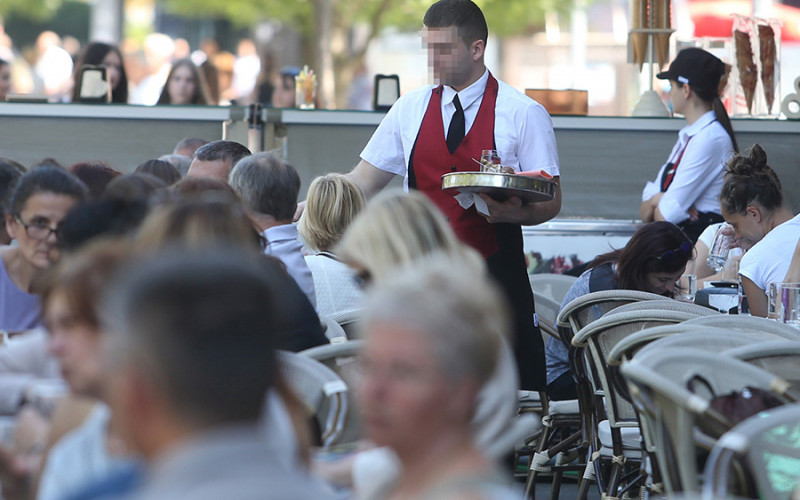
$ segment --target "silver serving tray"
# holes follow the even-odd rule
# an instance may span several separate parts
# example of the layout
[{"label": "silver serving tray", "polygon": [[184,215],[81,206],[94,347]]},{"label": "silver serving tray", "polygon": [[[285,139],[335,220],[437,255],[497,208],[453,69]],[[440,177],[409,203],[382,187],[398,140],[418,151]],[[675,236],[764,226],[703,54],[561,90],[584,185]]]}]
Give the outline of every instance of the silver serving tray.
[{"label": "silver serving tray", "polygon": [[502,201],[512,196],[520,197],[524,202],[539,202],[552,200],[555,196],[557,186],[554,181],[512,174],[481,172],[455,172],[442,175],[442,190],[447,193],[456,194],[460,192],[484,193],[495,199]]}]

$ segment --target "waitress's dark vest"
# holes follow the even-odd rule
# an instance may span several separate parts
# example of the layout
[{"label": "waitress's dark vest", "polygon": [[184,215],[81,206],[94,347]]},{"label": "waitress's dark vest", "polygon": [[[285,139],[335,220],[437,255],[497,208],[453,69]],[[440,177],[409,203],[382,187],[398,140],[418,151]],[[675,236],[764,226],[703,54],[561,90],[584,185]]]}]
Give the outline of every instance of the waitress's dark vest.
[{"label": "waitress's dark vest", "polygon": [[452,195],[443,193],[441,188],[443,175],[452,172],[479,171],[479,165],[473,159],[479,158],[482,149],[495,149],[494,130],[495,105],[498,92],[498,81],[490,74],[475,121],[456,150],[451,154],[447,147],[441,110],[442,86],[432,89],[431,97],[412,151],[408,168],[409,187],[424,192],[444,214],[459,239],[474,248],[486,258],[489,270],[502,287],[513,310],[515,329],[514,347],[520,376],[521,388],[529,390],[545,390],[545,374],[544,350],[537,322],[534,326],[534,307],[523,249],[522,231],[519,225],[501,223],[491,224],[472,207],[464,211]]}]

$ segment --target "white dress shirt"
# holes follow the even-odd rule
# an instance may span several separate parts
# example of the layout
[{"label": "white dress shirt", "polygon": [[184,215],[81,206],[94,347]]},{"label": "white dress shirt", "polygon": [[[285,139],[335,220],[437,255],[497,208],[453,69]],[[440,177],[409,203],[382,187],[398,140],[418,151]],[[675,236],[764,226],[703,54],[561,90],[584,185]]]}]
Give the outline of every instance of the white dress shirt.
[{"label": "white dress shirt", "polygon": [[681,129],[676,143],[667,162],[662,166],[653,182],[648,182],[642,193],[643,202],[660,192],[663,172],[669,163],[675,163],[680,156],[680,161],[671,183],[658,204],[658,208],[665,220],[674,223],[679,223],[689,218],[689,208],[694,207],[697,211],[720,213],[719,197],[723,183],[724,169],[727,161],[733,153],[733,144],[728,134],[715,117],[714,111],[710,111],[700,117],[696,122]]},{"label": "white dress shirt", "polygon": [[264,253],[280,259],[285,265],[289,274],[294,278],[315,309],[317,304],[313,278],[302,251],[302,244],[299,239],[296,224],[285,224],[266,229],[262,234],[267,242]]},{"label": "white dress shirt", "polygon": [[[495,145],[501,156],[503,164],[514,168],[518,171],[543,170],[553,176],[560,176],[557,148],[551,120],[545,109],[538,103],[498,79],[499,88],[495,108]],[[361,154],[361,158],[382,170],[405,177],[404,186],[408,188],[408,166],[411,153],[431,97],[431,92],[436,86],[424,86],[402,96],[392,107],[382,121]],[[465,115],[465,134],[469,131],[476,118],[489,75],[488,69],[482,77],[470,86],[458,93]],[[455,110],[453,99],[456,93],[453,88],[445,86],[442,95],[442,115],[444,126],[442,132],[444,138]]]}]

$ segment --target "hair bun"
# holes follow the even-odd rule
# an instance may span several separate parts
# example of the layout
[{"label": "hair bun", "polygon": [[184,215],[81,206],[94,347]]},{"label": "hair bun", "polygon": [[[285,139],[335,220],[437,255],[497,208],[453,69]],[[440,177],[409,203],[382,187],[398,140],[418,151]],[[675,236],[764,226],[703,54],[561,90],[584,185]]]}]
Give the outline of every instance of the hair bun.
[{"label": "hair bun", "polygon": [[754,144],[750,152],[749,158],[752,165],[754,169],[759,170],[764,170],[767,166],[767,154],[760,145]]}]

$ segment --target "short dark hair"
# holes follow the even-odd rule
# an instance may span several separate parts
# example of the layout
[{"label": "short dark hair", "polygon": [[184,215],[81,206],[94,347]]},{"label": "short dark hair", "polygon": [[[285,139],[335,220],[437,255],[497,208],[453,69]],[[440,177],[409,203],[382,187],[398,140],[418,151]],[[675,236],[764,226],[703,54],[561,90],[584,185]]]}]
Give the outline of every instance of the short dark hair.
[{"label": "short dark hair", "polygon": [[5,213],[7,202],[13,192],[18,180],[25,172],[24,166],[13,160],[4,157],[0,157],[0,215]]},{"label": "short dark hair", "polygon": [[[624,248],[598,256],[589,265],[590,269],[606,263],[617,263],[616,276],[618,288],[634,290],[647,291],[648,287],[646,274],[656,272],[669,273],[676,272],[682,269],[693,256],[693,247],[691,241],[679,227],[667,221],[657,221],[641,226],[633,235]],[[671,258],[663,258],[668,254]]]},{"label": "short dark hair", "polygon": [[130,356],[131,362],[146,366],[154,381],[163,391],[176,415],[204,427],[256,421],[261,414],[265,395],[276,378],[275,340],[285,327],[286,315],[278,305],[281,291],[275,270],[264,264],[263,257],[227,249],[209,252],[170,251],[133,263],[115,279],[108,292],[103,319],[112,341],[117,341],[115,353]]},{"label": "short dark hair", "polygon": [[159,159],[152,159],[144,162],[137,166],[134,173],[147,173],[159,178],[164,181],[167,186],[170,186],[181,180],[182,176],[175,166],[167,161]]},{"label": "short dark hair", "polygon": [[230,174],[229,183],[241,198],[243,203],[248,209],[259,213],[273,216],[277,220],[291,220],[296,210],[301,181],[295,167],[270,153],[258,153],[240,161],[234,168]]},{"label": "short dark hair", "polygon": [[62,168],[54,167],[38,167],[21,176],[18,181],[8,205],[10,214],[18,214],[22,211],[26,203],[31,196],[42,192],[46,192],[73,197],[78,201],[82,201],[88,197],[88,190],[85,184],[74,175]]},{"label": "short dark hair", "polygon": [[60,250],[70,252],[80,248],[90,241],[100,237],[118,237],[130,235],[139,227],[147,215],[149,206],[146,200],[138,199],[129,200],[113,199],[88,200],[74,207],[61,222],[59,226],[58,245]]},{"label": "short dark hair", "polygon": [[221,160],[230,162],[232,166],[239,162],[242,158],[252,155],[251,151],[243,145],[235,141],[217,140],[205,144],[199,147],[195,152],[194,158],[203,161],[208,161]]},{"label": "short dark hair", "polygon": [[108,184],[104,193],[104,198],[108,199],[133,200],[149,200],[157,194],[162,189],[167,187],[163,180],[153,175],[142,172],[127,174],[117,177]]},{"label": "short dark hair", "polygon": [[439,0],[428,8],[423,20],[424,26],[431,28],[444,28],[455,26],[462,41],[468,46],[478,39],[486,43],[488,36],[488,27],[484,16],[480,8],[470,0]]}]

